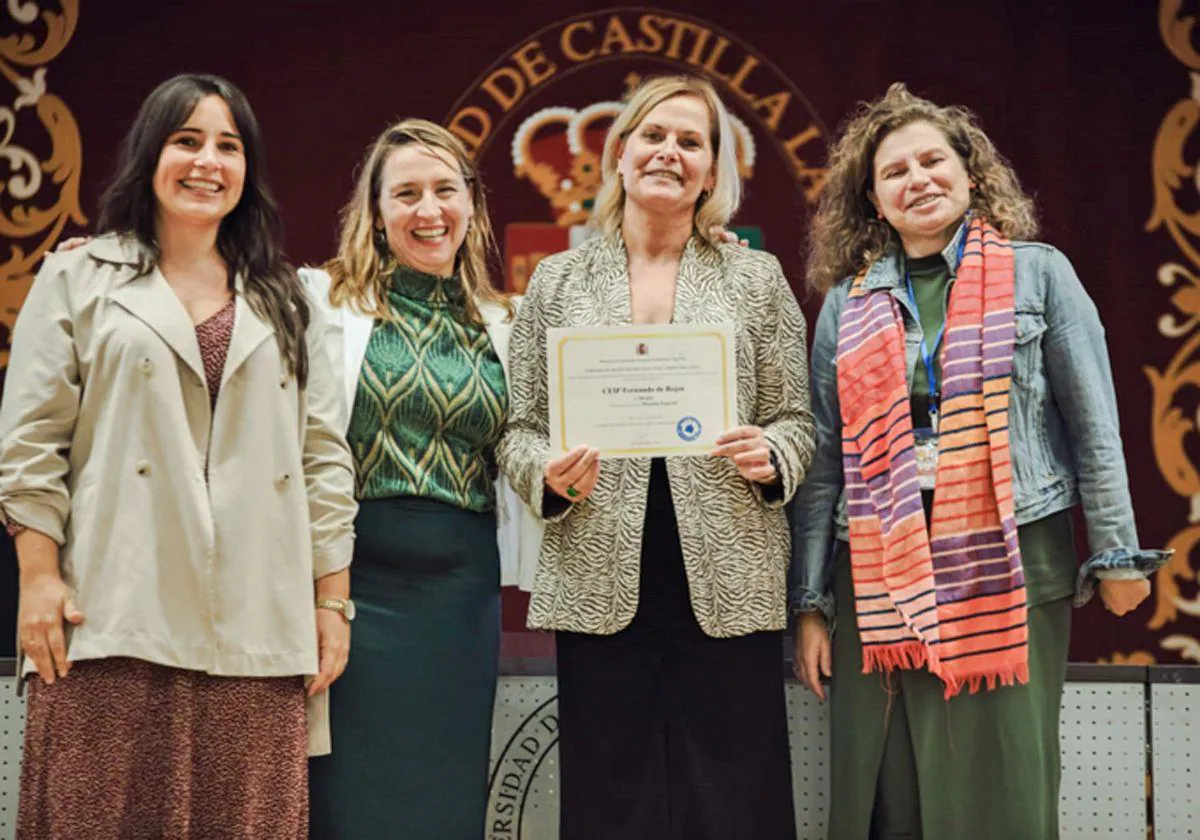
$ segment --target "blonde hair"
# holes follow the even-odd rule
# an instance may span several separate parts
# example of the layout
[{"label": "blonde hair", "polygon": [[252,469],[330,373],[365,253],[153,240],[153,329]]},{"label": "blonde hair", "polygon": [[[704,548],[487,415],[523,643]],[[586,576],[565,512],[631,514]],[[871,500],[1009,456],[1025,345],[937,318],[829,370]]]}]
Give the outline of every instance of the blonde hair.
[{"label": "blonde hair", "polygon": [[467,318],[474,324],[483,324],[476,299],[498,303],[506,308],[511,317],[514,310],[508,297],[491,285],[488,269],[488,258],[498,252],[487,209],[485,194],[478,172],[459,139],[445,128],[424,119],[406,119],[385,130],[368,149],[351,198],[342,210],[337,255],[323,266],[331,278],[330,300],[333,305],[348,303],[364,314],[386,320],[395,318],[387,304],[385,268],[392,258],[385,240],[378,237],[379,203],[383,167],[392,151],[415,143],[440,156],[446,155],[457,164],[471,197],[474,211],[456,258],[456,266],[464,286]]},{"label": "blonde hair", "polygon": [[807,281],[812,289],[823,293],[845,277],[856,274],[899,244],[899,234],[884,220],[880,219],[868,196],[873,187],[874,157],[885,136],[913,122],[926,122],[940,130],[962,162],[975,188],[971,190],[970,209],[985,217],[1008,239],[1031,239],[1039,231],[1033,200],[1024,192],[1010,164],[1000,154],[978,124],[977,116],[963,106],[941,106],[912,94],[903,83],[893,83],[882,98],[861,105],[842,127],[829,155],[828,174],[810,228]]},{"label": "blonde hair", "polygon": [[650,111],[665,100],[678,96],[696,96],[707,104],[711,122],[710,140],[713,150],[714,183],[711,192],[698,200],[694,217],[694,226],[698,234],[713,246],[718,245],[709,232],[712,227],[725,227],[740,205],[742,186],[736,159],[735,138],[727,110],[710,82],[695,76],[673,75],[646,78],[631,94],[625,106],[613,123],[605,142],[601,164],[603,182],[594,203],[592,225],[611,238],[618,238],[623,218],[626,193],[618,168],[621,146],[641,123]]}]

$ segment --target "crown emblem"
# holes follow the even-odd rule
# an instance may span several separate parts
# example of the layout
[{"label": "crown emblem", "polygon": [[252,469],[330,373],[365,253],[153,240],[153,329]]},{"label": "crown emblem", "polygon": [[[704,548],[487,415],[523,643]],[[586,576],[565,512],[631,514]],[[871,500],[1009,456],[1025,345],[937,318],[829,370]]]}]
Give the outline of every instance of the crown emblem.
[{"label": "crown emblem", "polygon": [[616,102],[599,102],[583,108],[551,107],[537,111],[521,123],[514,136],[512,150],[515,175],[530,181],[543,197],[549,201],[558,226],[571,226],[585,223],[590,215],[593,202],[601,184],[600,161],[607,132],[624,105]]},{"label": "crown emblem", "polygon": [[[512,156],[515,176],[528,180],[549,203],[558,226],[567,227],[585,224],[589,219],[594,201],[602,183],[601,160],[605,139],[614,121],[624,107],[621,102],[601,101],[580,109],[558,106],[544,108],[530,115],[517,128],[512,143]],[[756,157],[756,148],[752,134],[744,122],[731,115],[739,174],[744,179],[752,178]]]}]

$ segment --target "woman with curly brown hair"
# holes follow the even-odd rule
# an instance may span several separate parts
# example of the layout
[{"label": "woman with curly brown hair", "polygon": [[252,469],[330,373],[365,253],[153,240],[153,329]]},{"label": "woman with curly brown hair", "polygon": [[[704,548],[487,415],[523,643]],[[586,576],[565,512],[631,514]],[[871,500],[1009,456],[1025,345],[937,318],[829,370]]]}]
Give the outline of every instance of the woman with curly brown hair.
[{"label": "woman with curly brown hair", "polygon": [[[811,369],[819,445],[808,479],[797,495],[790,588],[791,608],[798,616],[795,658],[797,676],[824,700],[821,675],[830,676],[832,741],[831,838],[1046,839],[1058,837],[1059,710],[1065,677],[1072,597],[1080,605],[1097,589],[1110,612],[1126,614],[1150,594],[1148,576],[1164,562],[1166,553],[1138,549],[1103,329],[1095,308],[1066,257],[1049,245],[1028,241],[1038,232],[1032,201],[967,109],[935,105],[897,84],[849,119],[831,153],[829,177],[813,225],[808,281],[827,296],[816,328]],[[1092,557],[1077,570],[1070,509],[1083,507]]]}]

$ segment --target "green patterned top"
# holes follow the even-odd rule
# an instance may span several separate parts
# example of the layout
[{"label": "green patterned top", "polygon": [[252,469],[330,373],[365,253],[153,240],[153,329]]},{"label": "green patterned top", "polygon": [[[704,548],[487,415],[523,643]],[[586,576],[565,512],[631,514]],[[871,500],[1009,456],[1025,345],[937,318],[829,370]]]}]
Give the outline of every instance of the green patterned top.
[{"label": "green patterned top", "polygon": [[365,500],[406,496],[427,497],[473,511],[494,509],[493,450],[503,431],[509,407],[505,375],[484,327],[465,324],[464,291],[459,277],[441,278],[399,266],[391,275],[388,301],[396,321],[376,321],[359,376],[348,439],[356,460],[358,497]]}]

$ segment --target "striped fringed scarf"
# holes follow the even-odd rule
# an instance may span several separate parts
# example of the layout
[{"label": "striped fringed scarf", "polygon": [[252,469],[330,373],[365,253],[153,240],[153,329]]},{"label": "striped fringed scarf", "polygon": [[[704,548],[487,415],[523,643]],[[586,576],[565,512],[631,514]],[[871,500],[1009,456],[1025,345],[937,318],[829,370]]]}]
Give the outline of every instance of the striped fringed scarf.
[{"label": "striped fringed scarf", "polygon": [[856,614],[863,647],[863,671],[926,668],[945,682],[947,700],[967,685],[971,689],[1028,682],[1026,599],[1014,512],[1008,426],[1009,395],[1015,330],[1013,254],[1011,244],[978,216],[969,223],[964,254],[952,287],[941,359],[943,384],[939,420],[939,447],[931,530],[927,530],[917,474],[906,372],[905,334],[901,313],[890,289],[869,290],[864,287],[865,271],[854,280],[840,322],[837,356],[838,388],[843,425],[843,450]]}]

